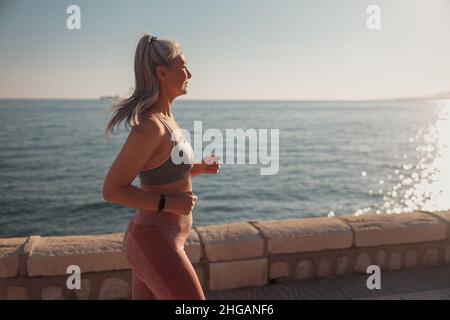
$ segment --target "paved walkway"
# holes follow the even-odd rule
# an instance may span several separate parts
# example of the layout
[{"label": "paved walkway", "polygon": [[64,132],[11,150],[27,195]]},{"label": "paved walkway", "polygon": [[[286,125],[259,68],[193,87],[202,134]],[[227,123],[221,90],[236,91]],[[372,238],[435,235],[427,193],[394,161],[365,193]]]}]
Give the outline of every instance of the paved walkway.
[{"label": "paved walkway", "polygon": [[371,275],[353,275],[308,281],[295,281],[283,282],[261,287],[256,287],[244,289],[237,289],[218,291],[205,291],[206,299],[213,300],[253,300],[257,299],[264,300],[300,300],[345,299],[427,299],[450,299],[450,265],[446,266],[423,268],[401,270],[381,273],[381,290],[369,290],[366,285],[366,280]]}]

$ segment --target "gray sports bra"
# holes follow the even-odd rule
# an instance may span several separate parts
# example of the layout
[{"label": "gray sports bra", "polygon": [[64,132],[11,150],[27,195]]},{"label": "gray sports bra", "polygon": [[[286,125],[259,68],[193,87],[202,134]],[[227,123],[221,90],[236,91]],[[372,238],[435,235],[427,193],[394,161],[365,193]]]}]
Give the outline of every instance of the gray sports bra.
[{"label": "gray sports bra", "polygon": [[[173,146],[171,150],[164,160],[150,168],[145,169],[145,168],[140,171],[139,176],[141,183],[147,185],[161,185],[175,182],[184,178],[189,174],[193,166],[194,154],[191,146],[182,134],[175,135],[165,120],[159,115],[153,112],[152,112],[163,124],[171,134],[172,139],[176,138],[173,142]],[[177,163],[172,162],[173,157]],[[189,159],[189,161],[181,161],[184,159]],[[176,154],[178,151],[178,157]]]}]

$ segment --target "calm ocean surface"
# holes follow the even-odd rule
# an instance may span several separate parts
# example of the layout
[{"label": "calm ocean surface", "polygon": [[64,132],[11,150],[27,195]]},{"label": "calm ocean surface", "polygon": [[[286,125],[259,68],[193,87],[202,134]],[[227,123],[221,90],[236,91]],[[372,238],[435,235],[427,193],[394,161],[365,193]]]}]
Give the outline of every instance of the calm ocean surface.
[{"label": "calm ocean surface", "polygon": [[[218,175],[199,176],[193,179],[194,191],[199,197],[194,213],[194,226],[253,220],[263,220],[376,212],[398,213],[416,210],[436,210],[450,208],[450,122],[448,118],[450,101],[434,101],[382,102],[259,102],[177,101],[173,108],[177,121],[185,128],[192,131],[195,120],[203,120],[203,129],[216,128],[225,133],[225,129],[274,128],[280,131],[279,158],[279,172],[270,176],[260,175],[261,164],[225,164]],[[102,198],[102,184],[109,168],[129,133],[122,126],[118,135],[112,135],[108,143],[103,141],[103,130],[110,116],[106,101],[72,100],[0,100],[0,118],[3,123],[0,154],[0,237],[13,237],[35,235],[57,235],[98,234],[124,231],[135,210],[104,202]],[[133,184],[139,186],[137,178]]]}]

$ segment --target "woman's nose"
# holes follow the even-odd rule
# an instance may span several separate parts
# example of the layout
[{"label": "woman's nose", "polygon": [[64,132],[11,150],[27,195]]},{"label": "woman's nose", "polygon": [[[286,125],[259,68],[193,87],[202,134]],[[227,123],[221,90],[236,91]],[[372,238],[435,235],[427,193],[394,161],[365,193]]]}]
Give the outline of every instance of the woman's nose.
[{"label": "woman's nose", "polygon": [[188,78],[189,80],[192,76],[191,72],[188,70],[187,69],[188,74]]}]

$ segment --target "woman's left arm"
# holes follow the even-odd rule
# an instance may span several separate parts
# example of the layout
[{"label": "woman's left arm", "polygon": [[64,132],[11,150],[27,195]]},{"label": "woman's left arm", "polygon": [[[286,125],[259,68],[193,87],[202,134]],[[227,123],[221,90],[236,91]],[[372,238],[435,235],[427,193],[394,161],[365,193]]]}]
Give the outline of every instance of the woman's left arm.
[{"label": "woman's left arm", "polygon": [[[197,176],[203,174],[216,174],[219,172],[220,168],[220,163],[218,159],[211,163],[211,161],[205,161],[205,159],[200,163],[194,163],[192,168],[191,171],[191,175],[192,177]],[[210,163],[212,164],[207,164]]]}]

